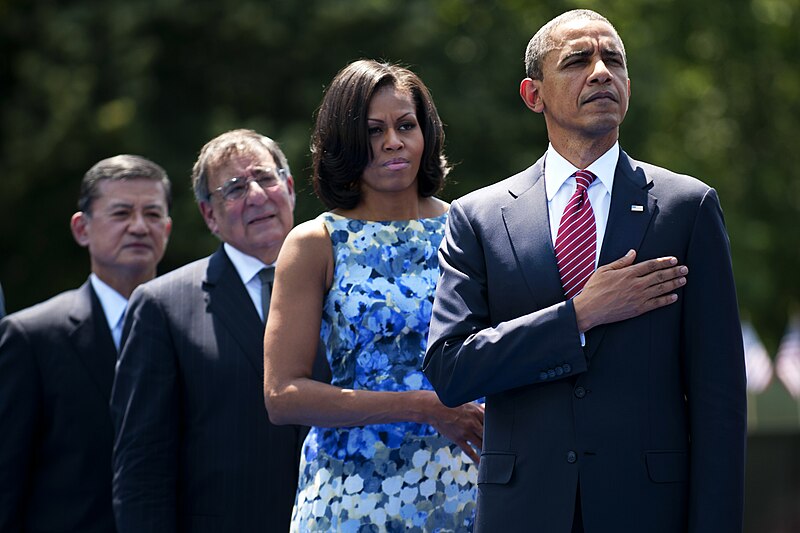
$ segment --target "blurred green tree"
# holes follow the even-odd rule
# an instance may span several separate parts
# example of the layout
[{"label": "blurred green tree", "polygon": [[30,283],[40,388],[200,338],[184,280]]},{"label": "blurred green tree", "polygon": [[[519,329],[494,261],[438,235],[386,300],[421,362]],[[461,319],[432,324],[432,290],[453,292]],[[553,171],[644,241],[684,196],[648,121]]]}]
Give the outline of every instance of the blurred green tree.
[{"label": "blurred green tree", "polygon": [[[541,155],[547,143],[543,120],[526,110],[518,96],[524,49],[532,33],[551,16],[579,5],[573,1],[473,0],[338,0],[334,3],[320,0],[123,0],[0,0],[0,158],[4,175],[0,206],[0,276],[11,312],[79,284],[87,274],[87,256],[71,239],[68,226],[82,175],[96,160],[119,153],[139,153],[165,166],[175,184],[174,231],[161,271],[166,271],[209,253],[216,245],[196,211],[187,176],[202,143],[226,129],[249,126],[280,141],[289,157],[299,189],[297,221],[309,219],[323,209],[310,189],[308,143],[314,113],[326,84],[344,64],[362,56],[400,62],[417,71],[430,87],[446,125],[448,155],[456,165],[443,196],[450,199],[527,167]],[[794,147],[800,105],[800,70],[796,53],[799,0],[613,0],[580,2],[580,7],[596,8],[614,22],[626,43],[633,94],[631,108],[621,135],[621,145],[631,156],[699,177],[719,190],[730,234],[741,306],[773,354],[791,306],[800,300],[800,234],[795,225],[800,213],[800,151]]]}]

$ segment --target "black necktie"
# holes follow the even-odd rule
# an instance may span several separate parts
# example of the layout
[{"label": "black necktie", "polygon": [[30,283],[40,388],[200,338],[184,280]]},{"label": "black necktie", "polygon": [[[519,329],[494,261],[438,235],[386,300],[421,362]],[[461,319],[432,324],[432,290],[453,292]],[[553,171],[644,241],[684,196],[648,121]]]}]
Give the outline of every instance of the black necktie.
[{"label": "black necktie", "polygon": [[270,305],[272,286],[274,278],[274,267],[264,267],[258,274],[261,281],[261,301],[263,320],[266,323]]}]

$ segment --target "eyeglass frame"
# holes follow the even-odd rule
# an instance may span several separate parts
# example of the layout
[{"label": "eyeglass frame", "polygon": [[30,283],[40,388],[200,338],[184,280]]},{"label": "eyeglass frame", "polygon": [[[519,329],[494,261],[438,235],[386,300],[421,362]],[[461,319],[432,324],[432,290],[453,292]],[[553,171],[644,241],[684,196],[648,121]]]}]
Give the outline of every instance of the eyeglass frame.
[{"label": "eyeglass frame", "polygon": [[[274,189],[280,182],[281,177],[285,181],[288,175],[288,171],[284,168],[266,167],[256,167],[256,170],[267,172],[271,174],[277,173],[275,183],[270,185],[264,186],[259,183],[257,177],[252,176],[236,176],[227,180],[220,186],[208,192],[207,199],[209,200],[214,193],[219,193],[222,200],[228,202],[234,202],[240,200],[246,196],[251,182],[255,182],[264,191]],[[224,193],[223,189],[232,185],[236,185],[240,180],[244,180],[242,192],[233,197],[229,197]]]}]

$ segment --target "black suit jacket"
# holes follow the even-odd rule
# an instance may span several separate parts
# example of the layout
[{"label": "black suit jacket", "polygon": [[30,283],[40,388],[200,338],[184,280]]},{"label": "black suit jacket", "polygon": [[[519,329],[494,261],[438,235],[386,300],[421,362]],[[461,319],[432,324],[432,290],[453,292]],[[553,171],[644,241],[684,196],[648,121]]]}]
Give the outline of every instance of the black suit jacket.
[{"label": "black suit jacket", "polygon": [[586,348],[581,348],[572,301],[565,302],[551,240],[543,175],[543,159],[520,174],[453,202],[440,258],[442,273],[435,302],[424,371],[446,405],[455,405],[486,395],[485,438],[479,473],[477,532],[528,530],[569,533],[574,512],[576,491],[580,490],[583,520],[587,531],[728,533],[742,530],[745,425],[745,384],[742,341],[727,237],[716,192],[696,179],[632,160],[621,152],[599,264],[609,263],[635,248],[638,261],[672,254],[689,267],[688,284],[678,291],[679,302],[635,318],[597,327],[586,333]]},{"label": "black suit jacket", "polygon": [[104,313],[88,280],[81,288],[61,294],[45,302],[8,316],[0,322],[0,532],[111,532],[115,531],[111,500],[111,456],[113,433],[108,404],[113,379],[116,351]]},{"label": "black suit jacket", "polygon": [[131,297],[127,318],[124,344],[117,369],[111,404],[115,428],[113,502],[119,532],[246,532],[287,531],[297,483],[299,450],[303,434],[298,426],[275,426],[270,423],[263,400],[263,325],[234,266],[221,247],[216,253],[140,286]]}]

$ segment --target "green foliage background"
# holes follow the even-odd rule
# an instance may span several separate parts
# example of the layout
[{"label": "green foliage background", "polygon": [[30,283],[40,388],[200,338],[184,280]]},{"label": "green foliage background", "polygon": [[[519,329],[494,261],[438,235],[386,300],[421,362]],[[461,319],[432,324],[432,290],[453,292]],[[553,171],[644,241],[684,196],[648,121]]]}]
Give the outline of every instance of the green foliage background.
[{"label": "green foliage background", "polygon": [[174,231],[161,272],[207,254],[217,245],[205,228],[191,196],[188,175],[199,148],[214,135],[233,127],[251,127],[280,141],[288,155],[299,187],[298,222],[311,218],[323,209],[310,190],[308,141],[314,113],[326,83],[348,62],[364,56],[401,62],[417,71],[430,87],[446,125],[448,155],[457,165],[444,196],[448,200],[529,166],[547,148],[543,119],[526,110],[518,96],[524,47],[535,29],[558,13],[577,6],[597,9],[615,23],[627,46],[633,93],[631,108],[621,134],[622,147],[634,157],[697,176],[719,190],[729,229],[742,314],[753,321],[772,354],[800,294],[799,157],[795,132],[800,113],[799,0],[619,0],[596,1],[454,0],[273,0],[0,0],[0,191],[0,277],[11,312],[81,283],[88,273],[87,254],[73,242],[68,228],[82,174],[99,159],[120,153],[139,153],[164,165],[175,184]]}]

